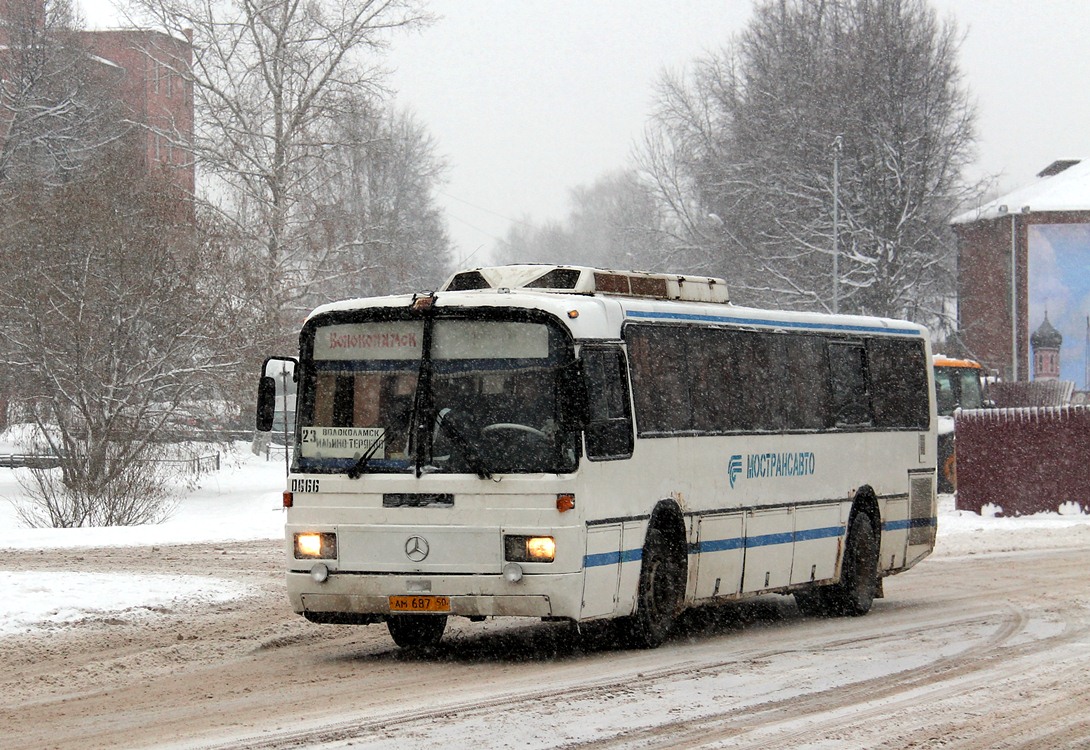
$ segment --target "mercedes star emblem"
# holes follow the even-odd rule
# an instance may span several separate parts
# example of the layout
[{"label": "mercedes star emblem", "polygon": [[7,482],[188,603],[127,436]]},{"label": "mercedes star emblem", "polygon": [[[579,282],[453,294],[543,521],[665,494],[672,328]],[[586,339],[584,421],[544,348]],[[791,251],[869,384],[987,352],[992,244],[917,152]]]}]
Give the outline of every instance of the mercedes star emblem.
[{"label": "mercedes star emblem", "polygon": [[429,547],[428,543],[423,537],[417,536],[412,536],[406,541],[405,548],[405,552],[408,558],[414,562],[421,562],[429,555]]}]

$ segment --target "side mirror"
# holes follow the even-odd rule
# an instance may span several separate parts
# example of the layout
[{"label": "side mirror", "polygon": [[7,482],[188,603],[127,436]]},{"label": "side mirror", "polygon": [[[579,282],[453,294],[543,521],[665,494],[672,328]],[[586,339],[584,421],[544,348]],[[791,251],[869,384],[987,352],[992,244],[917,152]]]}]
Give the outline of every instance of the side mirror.
[{"label": "side mirror", "polygon": [[271,432],[273,425],[279,386],[281,391],[279,394],[284,402],[283,408],[285,412],[295,409],[295,384],[298,379],[298,361],[291,357],[273,356],[266,359],[263,363],[259,382],[256,415],[256,429],[260,432]]},{"label": "side mirror", "polygon": [[256,420],[256,430],[260,432],[271,432],[274,418],[276,394],[276,380],[270,376],[262,376],[259,381]]}]

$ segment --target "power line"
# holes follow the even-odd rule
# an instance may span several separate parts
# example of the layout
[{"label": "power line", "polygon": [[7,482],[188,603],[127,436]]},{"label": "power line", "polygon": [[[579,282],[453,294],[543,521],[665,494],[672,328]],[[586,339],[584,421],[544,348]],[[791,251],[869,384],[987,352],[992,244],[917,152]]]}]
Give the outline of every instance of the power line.
[{"label": "power line", "polygon": [[510,222],[534,229],[538,228],[534,224],[520,219],[515,219],[485,207],[476,204],[469,201],[440,190],[438,193],[450,199],[461,203]]}]

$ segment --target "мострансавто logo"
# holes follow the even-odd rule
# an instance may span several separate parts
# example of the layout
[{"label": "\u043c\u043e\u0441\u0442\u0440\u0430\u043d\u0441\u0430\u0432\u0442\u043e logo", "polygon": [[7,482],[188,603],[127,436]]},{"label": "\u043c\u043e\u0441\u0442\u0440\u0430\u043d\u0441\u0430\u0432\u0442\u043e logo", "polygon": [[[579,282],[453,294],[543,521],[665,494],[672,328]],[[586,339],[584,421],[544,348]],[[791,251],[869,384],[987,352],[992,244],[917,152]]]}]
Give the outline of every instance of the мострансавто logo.
[{"label": "\u043c\u043e\u0441\u0442\u0440\u0430\u043d\u0441\u0430\u0432\u0442\u043e logo", "polygon": [[728,465],[728,472],[731,489],[735,486],[735,482],[738,475],[742,469],[742,454],[736,454],[731,456]]},{"label": "\u043c\u043e\u0441\u0442\u0440\u0430\u043d\u0441\u0430\u0432\u0442\u043e logo", "polygon": [[816,460],[813,452],[791,452],[748,454],[735,454],[730,457],[727,469],[731,488],[734,488],[737,480],[744,470],[746,479],[759,479],[777,477],[793,477],[814,475]]}]

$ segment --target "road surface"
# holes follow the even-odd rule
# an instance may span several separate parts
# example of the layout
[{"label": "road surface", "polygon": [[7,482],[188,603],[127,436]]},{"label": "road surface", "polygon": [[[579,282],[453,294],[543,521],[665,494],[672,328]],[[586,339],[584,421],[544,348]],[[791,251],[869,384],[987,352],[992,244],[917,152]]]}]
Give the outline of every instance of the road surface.
[{"label": "road surface", "polygon": [[0,570],[126,572],[138,588],[143,573],[188,573],[244,582],[254,595],[224,604],[195,606],[189,601],[0,638],[0,748],[400,748],[431,746],[453,748],[956,748],[966,749],[1090,747],[1090,549],[1085,526],[1049,545],[1019,549],[1017,535],[966,554],[942,549],[915,569],[886,581],[885,596],[865,618],[823,619],[801,616],[791,598],[775,596],[692,612],[676,637],[655,651],[624,650],[607,627],[577,631],[565,624],[503,619],[476,624],[453,619],[440,648],[420,655],[398,651],[382,625],[363,627],[313,625],[290,612],[283,594],[279,542],[22,552],[0,550]]}]

